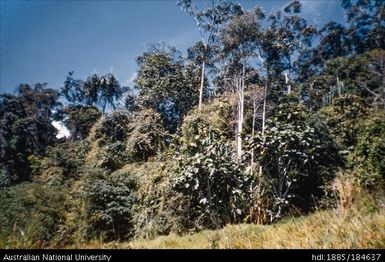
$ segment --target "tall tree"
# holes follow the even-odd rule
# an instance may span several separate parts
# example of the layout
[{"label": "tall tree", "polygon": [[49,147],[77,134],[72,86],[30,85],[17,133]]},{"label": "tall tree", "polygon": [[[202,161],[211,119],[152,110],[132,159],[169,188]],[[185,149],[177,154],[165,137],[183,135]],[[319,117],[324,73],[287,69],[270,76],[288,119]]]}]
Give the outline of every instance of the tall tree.
[{"label": "tall tree", "polygon": [[84,89],[84,96],[85,102],[86,104],[91,106],[97,104],[98,100],[99,93],[101,82],[101,78],[96,74],[92,74],[94,75],[89,76],[85,82],[83,87]]},{"label": "tall tree", "polygon": [[[168,46],[153,45],[142,55],[137,60],[139,69],[137,78],[134,80],[135,88],[139,90],[138,99],[139,105],[146,108],[151,108],[160,113],[168,129],[174,131],[184,116],[196,103],[195,99],[197,95],[192,84],[195,78],[186,79],[183,61],[176,49]],[[194,71],[185,71],[194,74]]]},{"label": "tall tree", "polygon": [[72,72],[69,72],[64,83],[64,86],[62,87],[60,92],[70,104],[78,105],[79,104],[83,104],[85,98],[85,94],[84,83],[82,80],[73,78],[74,74],[74,71],[70,71]]},{"label": "tall tree", "polygon": [[236,86],[238,97],[238,113],[237,120],[238,118],[237,137],[237,149],[238,159],[240,159],[242,155],[242,134],[244,119],[244,103],[245,81],[245,69],[249,62],[248,60],[253,56],[255,47],[255,39],[257,38],[258,28],[260,28],[260,20],[264,17],[262,11],[258,8],[257,8],[250,12],[243,12],[243,14],[235,17],[221,30],[220,39],[223,47],[221,56],[229,60],[228,64],[239,68],[234,73],[232,81]]},{"label": "tall tree", "polygon": [[347,20],[349,24],[348,31],[355,52],[359,54],[363,53],[368,50],[379,48],[385,49],[385,2],[381,0],[341,0],[342,5],[346,12]]},{"label": "tall tree", "polygon": [[0,173],[4,172],[9,183],[15,183],[31,179],[31,172],[29,164],[29,156],[34,155],[43,155],[47,146],[53,144],[56,140],[56,130],[52,124],[54,112],[61,105],[58,101],[59,94],[56,90],[48,88],[46,84],[42,84],[38,83],[33,87],[23,84],[18,87],[16,96],[5,94],[0,94],[0,139],[1,143],[0,152]]},{"label": "tall tree", "polygon": [[220,1],[211,0],[210,5],[205,6],[201,11],[197,6],[193,4],[191,0],[179,0],[178,5],[187,13],[195,19],[201,38],[201,57],[201,78],[199,92],[199,109],[201,109],[203,98],[204,92],[204,88],[206,64],[209,63],[210,53],[210,49],[217,39],[218,32],[222,25],[232,17],[235,15],[241,14],[242,10],[240,5],[233,4],[225,1],[220,0]]},{"label": "tall tree", "polygon": [[117,100],[121,99],[123,94],[123,90],[119,83],[113,74],[109,73],[110,74],[107,74],[101,78],[101,83],[99,91],[99,97],[102,108],[103,115],[105,112],[107,104],[108,105],[110,105],[114,110],[116,109],[115,102]]}]

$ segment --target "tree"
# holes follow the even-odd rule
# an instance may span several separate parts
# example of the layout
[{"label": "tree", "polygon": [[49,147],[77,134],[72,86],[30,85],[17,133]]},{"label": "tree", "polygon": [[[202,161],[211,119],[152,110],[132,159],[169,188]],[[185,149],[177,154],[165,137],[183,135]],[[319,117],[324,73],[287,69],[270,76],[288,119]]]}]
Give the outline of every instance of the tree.
[{"label": "tree", "polygon": [[201,10],[200,10],[193,4],[191,0],[181,0],[177,3],[183,10],[195,19],[198,28],[201,36],[201,42],[198,42],[197,46],[197,50],[200,50],[201,70],[201,79],[199,91],[199,108],[201,108],[204,94],[204,87],[206,64],[210,62],[211,50],[212,50],[211,46],[215,43],[220,27],[233,16],[241,14],[241,7],[238,5],[223,1],[219,1],[211,0],[211,6],[207,6]]},{"label": "tree", "polygon": [[78,79],[77,80],[73,78],[74,72],[72,71],[70,72],[69,72],[67,77],[64,83],[64,85],[61,89],[60,93],[65,97],[68,102],[75,105],[82,104],[84,103],[85,95],[84,83],[82,80]]},{"label": "tree", "polygon": [[234,73],[231,77],[232,83],[236,84],[236,88],[238,95],[238,113],[237,120],[238,118],[237,139],[237,148],[238,158],[240,159],[242,155],[242,134],[244,119],[244,103],[245,81],[245,69],[248,63],[248,60],[253,56],[255,47],[255,40],[257,36],[257,31],[260,26],[259,21],[264,17],[262,11],[258,8],[250,12],[243,12],[241,16],[236,16],[221,30],[220,39],[223,46],[221,56],[230,60],[228,64],[235,67]]},{"label": "tree", "polygon": [[191,74],[195,75],[196,71],[191,71],[191,67],[185,69],[182,60],[174,48],[156,45],[149,48],[151,49],[137,59],[139,67],[138,75],[134,82],[136,87],[139,91],[138,98],[139,105],[146,108],[151,108],[160,113],[167,128],[174,131],[184,116],[196,103],[194,99],[197,95],[192,84],[195,77],[187,79]]},{"label": "tree", "polygon": [[109,73],[102,77],[101,80],[100,91],[99,89],[100,102],[102,106],[102,111],[104,115],[105,110],[108,103],[115,111],[116,107],[114,101],[122,98],[123,90],[120,85],[116,78],[115,78],[113,74]]},{"label": "tree", "polygon": [[97,104],[98,100],[99,92],[101,83],[101,79],[100,78],[97,74],[92,74],[94,75],[89,76],[85,82],[83,86],[85,95],[84,93],[85,104],[92,106],[92,105]]},{"label": "tree", "polygon": [[349,25],[348,31],[352,46],[354,49],[355,53],[360,54],[372,49],[380,48],[385,49],[385,36],[384,38],[385,26],[384,20],[385,16],[385,4],[383,1],[375,0],[341,0],[342,5],[346,12],[347,18]]},{"label": "tree", "polygon": [[5,172],[8,177],[11,184],[31,179],[31,175],[28,161],[28,157],[34,154],[40,156],[44,155],[46,147],[53,144],[56,140],[57,129],[51,124],[54,116],[53,111],[62,105],[58,101],[59,94],[56,90],[48,88],[46,84],[42,84],[38,83],[33,87],[23,84],[18,87],[16,96],[5,94],[0,95],[0,127],[1,149],[0,168]]},{"label": "tree", "polygon": [[75,106],[68,106],[61,110],[62,116],[64,119],[63,121],[65,125],[69,130],[71,135],[71,140],[74,141],[80,139],[85,139],[88,135],[92,127],[95,123],[101,116],[100,110],[94,106],[77,105]]},{"label": "tree", "polygon": [[61,89],[61,93],[71,105],[101,106],[102,113],[104,114],[108,104],[115,110],[116,109],[115,102],[116,100],[120,100],[126,88],[120,86],[119,82],[111,72],[103,76],[101,76],[94,74],[88,77],[84,83],[82,80],[75,80],[73,77],[73,70],[67,77],[64,83],[64,85]]}]

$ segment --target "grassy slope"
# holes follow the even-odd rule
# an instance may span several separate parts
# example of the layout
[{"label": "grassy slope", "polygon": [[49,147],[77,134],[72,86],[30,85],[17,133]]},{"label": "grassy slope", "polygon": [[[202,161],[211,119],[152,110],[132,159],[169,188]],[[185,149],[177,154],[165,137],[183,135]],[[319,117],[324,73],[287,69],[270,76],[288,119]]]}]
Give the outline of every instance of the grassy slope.
[{"label": "grassy slope", "polygon": [[131,242],[120,243],[116,242],[106,244],[92,243],[75,247],[80,248],[177,248],[189,249],[192,248],[196,249],[213,248],[259,248],[385,248],[385,208],[382,202],[374,204],[370,203],[365,201],[342,212],[338,213],[334,210],[322,211],[306,216],[288,219],[273,225],[252,225],[248,224],[234,225],[229,225],[222,229],[214,231],[208,230],[189,235],[181,236],[173,235],[163,236],[150,240],[135,240]]}]

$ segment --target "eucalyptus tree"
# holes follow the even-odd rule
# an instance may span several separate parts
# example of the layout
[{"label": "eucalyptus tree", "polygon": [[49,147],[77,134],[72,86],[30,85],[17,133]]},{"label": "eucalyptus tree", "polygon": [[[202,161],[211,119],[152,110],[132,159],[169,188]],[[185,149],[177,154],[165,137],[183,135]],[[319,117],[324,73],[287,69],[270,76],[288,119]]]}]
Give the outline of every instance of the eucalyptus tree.
[{"label": "eucalyptus tree", "polygon": [[259,21],[264,17],[262,10],[257,8],[249,12],[243,10],[242,15],[239,15],[230,20],[226,26],[221,30],[220,37],[222,47],[222,51],[220,55],[222,59],[228,60],[227,63],[233,67],[231,78],[231,80],[236,87],[238,98],[238,113],[237,117],[238,121],[237,130],[237,148],[238,160],[242,155],[242,134],[244,119],[244,103],[245,81],[245,70],[251,57],[253,57],[256,43],[255,40],[258,36],[258,31],[261,26]]},{"label": "eucalyptus tree", "polygon": [[385,49],[385,2],[382,0],[341,0],[342,6],[345,10],[348,24],[348,34],[351,39],[351,43],[355,52],[359,54],[371,49],[380,48]]},{"label": "eucalyptus tree", "polygon": [[306,20],[300,16],[301,8],[301,3],[298,1],[293,1],[283,8],[283,12],[279,11],[269,16],[270,23],[269,28],[275,37],[272,44],[277,50],[279,55],[278,55],[277,59],[279,59],[276,75],[280,75],[281,70],[285,77],[285,84],[287,89],[287,93],[290,93],[292,88],[291,83],[293,79],[293,75],[294,63],[296,59],[303,50],[312,46],[312,41],[316,33],[316,28],[310,25],[308,25]]},{"label": "eucalyptus tree", "polygon": [[211,46],[213,46],[217,40],[218,33],[223,24],[227,22],[232,16],[242,14],[242,9],[240,5],[220,0],[219,1],[213,0],[201,10],[189,0],[179,0],[178,4],[181,8],[184,11],[195,19],[201,38],[200,46],[201,74],[201,78],[199,90],[199,109],[201,109],[204,92],[204,88],[206,64],[211,62],[209,60],[210,56]]},{"label": "eucalyptus tree", "polygon": [[326,61],[335,58],[352,54],[352,45],[348,30],[344,25],[333,21],[326,24],[317,31],[316,35],[318,39],[318,44],[314,47],[310,48],[306,48],[301,51],[295,64],[295,68],[299,82],[300,81],[306,80],[312,76],[321,74],[325,67]]}]

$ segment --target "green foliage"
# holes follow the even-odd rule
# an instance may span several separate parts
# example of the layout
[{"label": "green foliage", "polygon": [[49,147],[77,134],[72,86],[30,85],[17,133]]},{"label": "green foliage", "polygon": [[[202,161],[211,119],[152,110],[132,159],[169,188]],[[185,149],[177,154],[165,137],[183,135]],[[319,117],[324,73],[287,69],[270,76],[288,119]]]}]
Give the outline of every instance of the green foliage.
[{"label": "green foliage", "polygon": [[87,139],[90,143],[90,148],[85,159],[86,164],[94,167],[107,169],[111,171],[115,170],[123,166],[127,159],[125,152],[125,146],[124,142],[127,138],[128,134],[128,127],[130,123],[130,119],[127,113],[120,111],[116,111],[109,115],[106,115],[100,119],[93,127]]},{"label": "green foliage", "polygon": [[68,222],[65,229],[69,233],[70,231],[72,236],[77,236],[71,241],[82,241],[94,239],[110,240],[115,239],[128,239],[132,234],[132,218],[133,208],[136,201],[136,197],[135,193],[136,187],[136,180],[130,174],[122,173],[118,173],[109,175],[102,169],[89,168],[83,172],[84,178],[72,194],[73,199],[72,204],[72,211]]},{"label": "green foliage", "polygon": [[380,49],[375,49],[362,54],[349,57],[344,56],[329,60],[325,62],[325,67],[321,75],[316,75],[309,78],[303,85],[303,90],[310,97],[309,106],[316,108],[328,105],[332,102],[333,98],[338,97],[345,93],[359,96],[364,99],[367,104],[376,107],[383,108],[385,105],[385,93],[384,88],[385,82],[383,81],[385,73],[385,68],[384,64],[385,58],[385,51]]},{"label": "green foliage", "polygon": [[36,84],[33,88],[28,85],[19,85],[16,96],[4,94],[0,95],[0,165],[2,166],[3,172],[8,178],[9,183],[14,184],[19,182],[31,180],[31,171],[29,166],[28,157],[33,154],[39,156],[44,155],[46,147],[53,144],[56,140],[56,130],[51,123],[53,115],[52,110],[59,106],[58,99],[59,95],[57,91],[46,87],[46,84]]},{"label": "green foliage", "polygon": [[[122,87],[113,74],[89,76],[85,81],[75,80],[70,72],[60,93],[41,84],[19,86],[15,95],[0,94],[0,248],[31,247],[55,247],[92,241],[120,241],[137,237],[152,238],[159,234],[180,233],[200,229],[214,229],[239,222],[270,223],[280,218],[312,211],[322,197],[329,208],[337,208],[335,214],[325,212],[324,224],[335,220],[335,241],[340,241],[346,233],[345,220],[349,218],[350,245],[355,246],[357,241],[377,247],[380,237],[371,243],[373,230],[379,228],[381,202],[366,200],[359,204],[370,224],[356,223],[357,217],[349,209],[359,193],[366,190],[374,195],[373,191],[383,188],[385,179],[385,84],[384,17],[384,1],[341,1],[348,17],[345,25],[329,22],[319,30],[317,44],[312,40],[317,30],[300,16],[301,2],[296,0],[268,16],[258,7],[248,10],[226,1],[214,2],[201,9],[190,0],[180,0],[177,4],[196,20],[202,39],[188,50],[186,61],[175,48],[160,44],[153,45],[137,58],[138,72],[132,88]],[[56,140],[57,131],[52,124],[52,120],[61,120],[71,132],[71,141]],[[208,239],[213,248],[221,247],[226,240],[215,234]],[[116,103],[128,89],[131,93],[125,96],[126,109],[116,110]],[[327,226],[320,228],[319,240],[330,245],[331,241],[324,241]],[[315,215],[305,227],[311,231],[320,215]],[[310,232],[295,229],[287,227],[287,232],[298,232],[300,237]],[[68,103],[63,109],[58,96],[63,95]],[[263,241],[275,237],[257,233]],[[280,240],[289,243],[293,236],[289,234]],[[301,94],[295,92],[297,87],[302,87]],[[353,235],[362,231],[358,240]]]},{"label": "green foliage", "polygon": [[169,139],[170,138],[167,132],[163,127],[163,122],[159,113],[149,109],[143,110],[135,114],[131,117],[131,121],[127,129],[128,135],[126,141],[126,150],[127,156],[130,161],[147,161],[149,158],[154,156],[165,149]]},{"label": "green foliage", "polygon": [[313,199],[322,196],[322,192],[319,187],[332,178],[336,166],[341,165],[341,159],[338,153],[338,148],[322,124],[309,118],[303,106],[297,102],[295,98],[289,96],[277,107],[274,116],[268,120],[265,134],[258,134],[254,139],[250,139],[246,142],[248,150],[253,150],[258,162],[261,167],[262,175],[267,182],[266,189],[270,194],[270,198],[275,200],[269,208],[271,221],[281,217],[289,206],[302,208],[306,210],[310,207]]},{"label": "green foliage", "polygon": [[173,179],[172,189],[178,194],[178,209],[181,219],[182,226],[187,229],[217,228],[229,223],[233,223],[241,221],[245,216],[245,208],[244,203],[246,196],[244,190],[247,188],[249,180],[242,171],[238,165],[234,162],[231,148],[228,142],[215,131],[204,125],[198,126],[198,134],[187,144],[182,145],[180,155],[177,160],[178,166]]},{"label": "green foliage", "polygon": [[66,115],[64,123],[69,130],[73,141],[80,139],[85,139],[88,135],[92,127],[95,123],[100,117],[101,113],[96,107],[92,106],[86,106],[79,105],[75,106],[69,106],[63,109],[63,114]]},{"label": "green foliage", "polygon": [[87,141],[79,141],[75,142],[66,142],[58,144],[47,148],[47,156],[41,160],[42,177],[39,178],[44,180],[49,178],[49,174],[55,169],[60,169],[60,173],[65,179],[72,178],[77,178],[82,167],[83,166],[85,157],[88,150],[89,144]]},{"label": "green foliage", "polygon": [[350,150],[357,142],[357,137],[360,125],[360,123],[369,110],[365,102],[361,97],[354,95],[347,94],[340,97],[336,98],[333,102],[331,106],[322,109],[321,111],[326,117],[326,124],[330,129],[332,134],[335,138],[338,143],[345,149]]},{"label": "green foliage", "polygon": [[198,101],[198,95],[195,84],[195,79],[199,73],[194,67],[190,66],[184,67],[180,58],[178,57],[177,52],[174,48],[166,47],[153,46],[151,50],[146,52],[137,59],[140,68],[136,79],[135,80],[135,85],[140,91],[138,96],[139,104],[146,108],[150,108],[160,113],[165,124],[168,130],[175,131],[176,127],[181,121],[183,117]]},{"label": "green foliage", "polygon": [[134,228],[134,233],[135,237],[151,238],[157,235],[164,235],[169,233],[172,231],[180,231],[178,227],[178,216],[174,213],[175,204],[171,189],[171,178],[170,174],[175,167],[175,162],[171,159],[167,159],[161,160],[159,159],[155,161],[149,161],[139,164],[135,163],[126,165],[121,169],[115,172],[120,174],[127,173],[131,174],[137,181],[137,189],[136,193],[137,201],[135,205],[135,210],[132,221]]},{"label": "green foliage", "polygon": [[234,107],[236,106],[236,96],[229,93],[226,93],[221,96],[212,100],[211,103],[205,104],[202,107],[200,111],[198,108],[193,109],[185,118],[181,126],[181,130],[182,134],[181,138],[183,142],[187,144],[198,134],[200,125],[206,125],[211,127],[212,129],[228,138],[234,137],[235,133],[234,127],[235,129],[236,121],[232,118],[235,113]]},{"label": "green foliage", "polygon": [[357,143],[353,151],[349,156],[349,161],[352,169],[355,169],[361,184],[366,187],[373,187],[384,182],[385,176],[385,165],[384,161],[385,149],[385,114],[380,111],[379,113],[373,114],[363,123],[358,135]]},{"label": "green foliage", "polygon": [[39,175],[40,175],[42,170],[41,159],[35,155],[31,155],[27,158],[28,160],[32,176],[35,177]]},{"label": "green foliage", "polygon": [[146,161],[160,152],[165,149],[169,137],[168,133],[164,130],[162,119],[158,113],[150,109],[146,109],[132,114],[117,111],[109,115],[105,116],[96,123],[92,130],[88,140],[92,141],[90,150],[86,158],[86,163],[95,167],[106,168],[112,171],[116,170],[121,167],[126,163],[131,162]]},{"label": "green foliage", "polygon": [[18,185],[7,188],[0,189],[0,241],[2,248],[23,247],[42,247],[48,245],[56,236],[58,232],[60,223],[63,223],[64,217],[63,201],[65,197],[65,193],[61,187],[53,187],[36,183],[23,183]]}]

